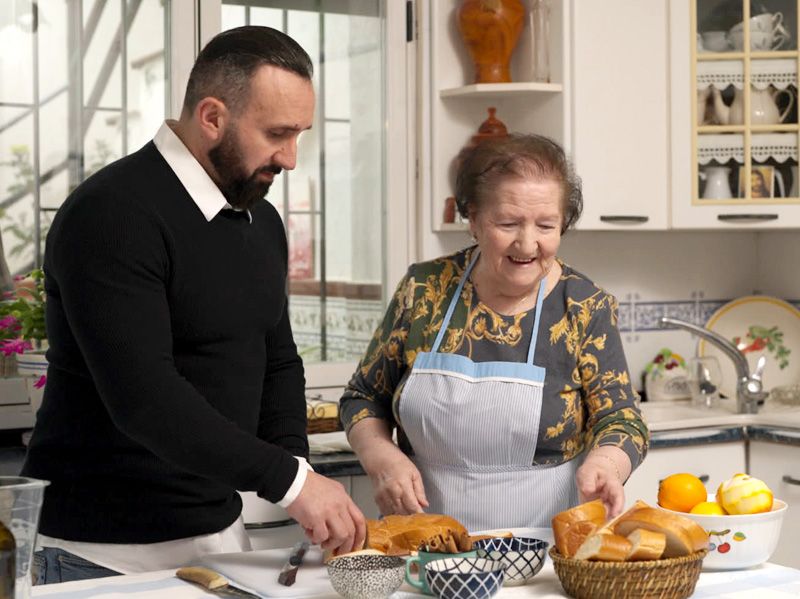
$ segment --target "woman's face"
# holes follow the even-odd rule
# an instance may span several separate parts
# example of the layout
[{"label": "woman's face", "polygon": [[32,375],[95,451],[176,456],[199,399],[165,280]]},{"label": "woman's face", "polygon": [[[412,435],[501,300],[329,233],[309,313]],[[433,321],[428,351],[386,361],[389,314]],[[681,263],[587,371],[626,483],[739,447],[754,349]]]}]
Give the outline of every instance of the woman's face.
[{"label": "woman's face", "polygon": [[494,192],[494,196],[485,198],[479,210],[471,214],[470,227],[481,251],[480,261],[482,270],[496,287],[496,291],[504,295],[517,296],[527,293],[548,273],[553,265],[560,242],[563,217],[561,185],[554,179],[533,180],[528,178],[514,177],[501,182]]}]

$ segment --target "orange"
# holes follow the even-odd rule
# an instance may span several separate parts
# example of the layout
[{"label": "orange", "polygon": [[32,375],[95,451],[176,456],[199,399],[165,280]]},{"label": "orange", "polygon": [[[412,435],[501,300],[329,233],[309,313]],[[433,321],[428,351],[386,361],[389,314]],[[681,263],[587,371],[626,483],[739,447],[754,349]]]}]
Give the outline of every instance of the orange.
[{"label": "orange", "polygon": [[689,512],[693,514],[712,515],[726,515],[726,513],[717,501],[704,501],[694,506]]},{"label": "orange", "polygon": [[661,481],[659,485],[658,500],[659,506],[675,511],[688,512],[696,505],[707,500],[707,491],[701,480],[692,474],[686,473],[678,473],[669,476]]},{"label": "orange", "polygon": [[745,474],[738,473],[730,479],[724,482],[719,486],[716,496],[717,502],[730,514],[740,515],[767,512],[771,510],[773,503],[773,494],[767,485],[762,481]]}]

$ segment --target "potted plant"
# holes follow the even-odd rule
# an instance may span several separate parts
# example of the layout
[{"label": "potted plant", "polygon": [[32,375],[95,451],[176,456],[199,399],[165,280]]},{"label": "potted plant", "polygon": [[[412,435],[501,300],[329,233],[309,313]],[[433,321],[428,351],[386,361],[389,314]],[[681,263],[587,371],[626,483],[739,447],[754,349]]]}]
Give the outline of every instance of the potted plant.
[{"label": "potted plant", "polygon": [[41,269],[35,269],[26,276],[15,278],[14,290],[4,292],[4,297],[0,304],[0,351],[5,361],[16,358],[18,374],[39,376],[35,386],[39,387],[44,386],[47,363],[42,346],[46,339],[44,311],[45,306],[44,275]]}]

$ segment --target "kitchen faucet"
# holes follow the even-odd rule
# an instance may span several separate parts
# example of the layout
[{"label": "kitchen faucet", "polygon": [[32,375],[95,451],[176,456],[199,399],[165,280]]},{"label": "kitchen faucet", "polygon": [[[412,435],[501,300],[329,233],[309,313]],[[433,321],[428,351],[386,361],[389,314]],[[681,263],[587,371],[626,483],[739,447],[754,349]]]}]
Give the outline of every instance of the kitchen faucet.
[{"label": "kitchen faucet", "polygon": [[672,326],[686,330],[702,338],[716,346],[732,360],[734,364],[737,378],[736,393],[737,409],[738,413],[756,414],[759,406],[763,405],[768,393],[763,390],[761,378],[761,368],[757,368],[755,373],[751,373],[748,362],[744,354],[730,341],[718,334],[710,330],[685,321],[668,317],[662,317],[659,322],[661,327]]}]

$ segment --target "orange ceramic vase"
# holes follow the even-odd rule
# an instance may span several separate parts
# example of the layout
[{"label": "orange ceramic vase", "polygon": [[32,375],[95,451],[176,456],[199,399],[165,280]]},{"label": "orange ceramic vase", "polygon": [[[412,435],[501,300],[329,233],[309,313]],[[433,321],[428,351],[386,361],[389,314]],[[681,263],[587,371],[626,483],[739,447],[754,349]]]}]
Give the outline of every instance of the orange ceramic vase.
[{"label": "orange ceramic vase", "polygon": [[457,16],[459,31],[475,66],[475,83],[502,83],[511,81],[510,68],[510,60],[519,38],[524,22],[525,9],[521,0],[464,0],[458,10]]}]

